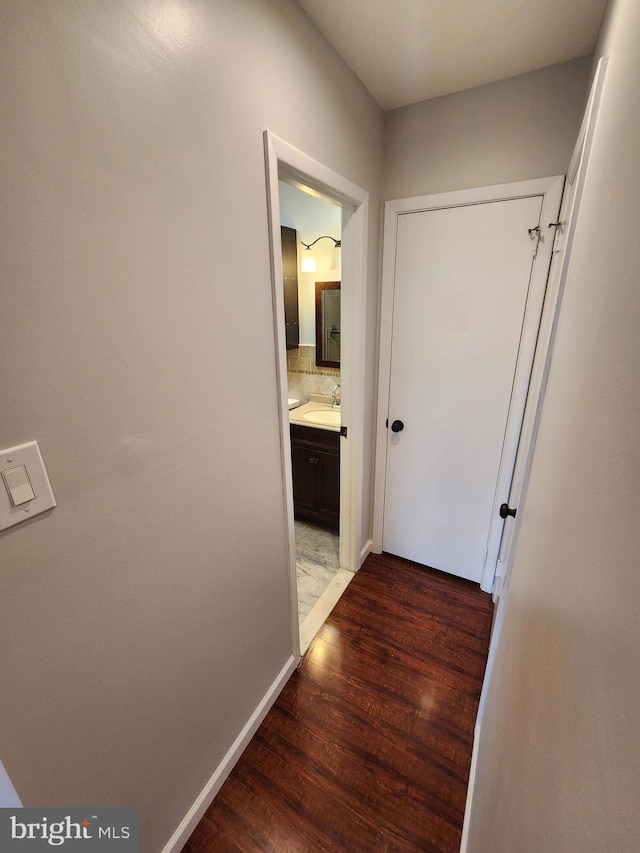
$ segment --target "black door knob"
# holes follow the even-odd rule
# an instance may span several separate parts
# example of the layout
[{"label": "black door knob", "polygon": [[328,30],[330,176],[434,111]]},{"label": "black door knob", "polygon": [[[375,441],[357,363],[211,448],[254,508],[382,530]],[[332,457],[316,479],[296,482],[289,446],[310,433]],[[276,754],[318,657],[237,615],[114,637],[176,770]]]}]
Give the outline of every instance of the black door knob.
[{"label": "black door knob", "polygon": [[404,423],[400,420],[394,420],[391,426],[391,428],[392,432],[397,433],[403,430],[404,428]]},{"label": "black door knob", "polygon": [[517,510],[509,507],[507,503],[503,503],[500,507],[499,512],[501,518],[505,519],[509,516],[515,518]]}]

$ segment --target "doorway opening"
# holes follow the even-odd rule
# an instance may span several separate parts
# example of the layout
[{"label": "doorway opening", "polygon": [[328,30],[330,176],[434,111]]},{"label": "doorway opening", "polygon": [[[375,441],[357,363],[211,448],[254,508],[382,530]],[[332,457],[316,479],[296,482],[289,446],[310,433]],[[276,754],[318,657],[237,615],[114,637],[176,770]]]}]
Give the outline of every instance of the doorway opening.
[{"label": "doorway opening", "polygon": [[[287,540],[292,648],[295,656],[305,651],[370,549],[362,546],[364,363],[365,334],[360,319],[366,315],[366,238],[368,218],[368,193],[282,140],[266,131],[265,139],[277,376],[277,391],[281,429],[282,475],[286,509],[284,530]],[[301,621],[298,597],[299,586],[296,555],[296,513],[301,552],[318,531],[309,525],[335,528],[340,534],[327,547],[339,553],[336,575]],[[300,282],[299,303],[305,310],[298,317],[298,346],[287,322],[292,322],[285,309],[284,229],[294,230],[293,240],[301,256],[313,242],[316,268],[314,275]],[[317,281],[340,282],[340,320],[332,315],[328,333],[333,342],[329,356],[322,352],[317,358],[315,287]],[[321,223],[287,225],[288,206],[296,191],[308,201],[320,201],[339,218],[330,222],[328,231],[320,230]],[[308,478],[298,475],[295,502],[298,511],[294,514],[294,472],[304,457]],[[313,314],[305,308],[310,300],[309,284],[313,284]],[[331,481],[337,481],[333,499],[327,497]],[[339,368],[335,367],[338,334],[339,338]],[[302,264],[295,262],[296,274],[302,277]],[[315,555],[323,557],[320,546]]]},{"label": "doorway opening", "polygon": [[341,300],[341,242],[343,209],[340,205],[280,179],[279,191],[287,365],[287,397],[291,435],[298,622],[302,638],[313,635],[325,620],[337,594],[343,591],[350,576],[340,571],[340,435],[342,398],[340,357],[342,345]]}]

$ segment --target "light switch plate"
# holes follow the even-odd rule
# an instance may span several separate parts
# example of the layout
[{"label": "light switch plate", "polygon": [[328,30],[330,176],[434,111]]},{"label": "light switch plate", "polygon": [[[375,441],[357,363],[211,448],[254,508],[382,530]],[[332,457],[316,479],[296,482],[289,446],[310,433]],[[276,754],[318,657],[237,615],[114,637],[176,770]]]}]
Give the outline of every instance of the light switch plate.
[{"label": "light switch plate", "polygon": [[9,449],[0,451],[0,474],[22,466],[26,469],[35,498],[17,506],[13,506],[3,477],[0,477],[0,531],[4,530],[56,506],[55,499],[38,445],[35,440]]}]

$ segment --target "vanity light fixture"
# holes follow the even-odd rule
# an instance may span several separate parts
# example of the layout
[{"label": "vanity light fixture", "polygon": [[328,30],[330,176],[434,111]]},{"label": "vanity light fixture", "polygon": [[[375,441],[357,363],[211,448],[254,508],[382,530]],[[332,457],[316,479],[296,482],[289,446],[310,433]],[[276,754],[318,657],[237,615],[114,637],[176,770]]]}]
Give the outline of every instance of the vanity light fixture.
[{"label": "vanity light fixture", "polygon": [[316,260],[311,248],[321,239],[329,239],[334,241],[334,248],[338,249],[341,248],[341,241],[328,235],[322,235],[308,245],[304,241],[300,241],[305,248],[301,261],[301,272],[316,272]]},{"label": "vanity light fixture", "polygon": [[303,253],[301,264],[301,272],[316,272],[316,261],[314,256],[310,249],[309,249]]}]

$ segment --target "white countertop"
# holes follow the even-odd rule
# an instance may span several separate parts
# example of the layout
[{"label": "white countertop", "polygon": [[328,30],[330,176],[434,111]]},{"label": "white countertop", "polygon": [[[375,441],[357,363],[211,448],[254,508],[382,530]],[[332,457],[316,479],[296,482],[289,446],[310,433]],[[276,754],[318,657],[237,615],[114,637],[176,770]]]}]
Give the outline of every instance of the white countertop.
[{"label": "white countertop", "polygon": [[340,432],[340,406],[336,407],[329,404],[317,402],[308,402],[296,408],[289,410],[289,419],[290,423],[296,424],[317,429],[322,429],[336,432]]}]

